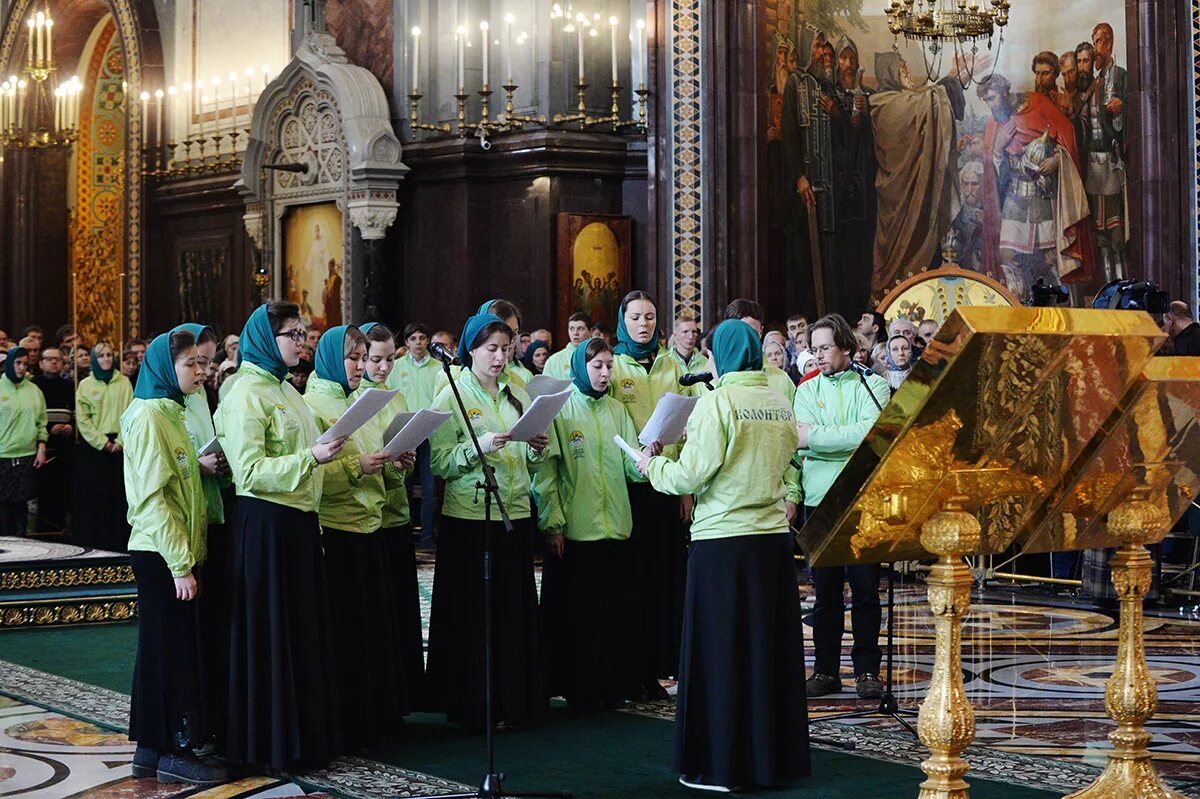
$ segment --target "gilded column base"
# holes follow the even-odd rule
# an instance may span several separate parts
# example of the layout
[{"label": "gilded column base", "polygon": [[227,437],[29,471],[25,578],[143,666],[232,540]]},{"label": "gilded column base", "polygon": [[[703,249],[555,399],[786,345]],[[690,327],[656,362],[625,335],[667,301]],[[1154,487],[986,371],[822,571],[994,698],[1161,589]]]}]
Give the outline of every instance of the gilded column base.
[{"label": "gilded column base", "polygon": [[1069,795],[1066,799],[1185,799],[1184,795],[1168,788],[1164,785],[1148,754],[1119,753],[1115,751],[1109,754],[1109,761],[1103,774],[1087,788]]}]

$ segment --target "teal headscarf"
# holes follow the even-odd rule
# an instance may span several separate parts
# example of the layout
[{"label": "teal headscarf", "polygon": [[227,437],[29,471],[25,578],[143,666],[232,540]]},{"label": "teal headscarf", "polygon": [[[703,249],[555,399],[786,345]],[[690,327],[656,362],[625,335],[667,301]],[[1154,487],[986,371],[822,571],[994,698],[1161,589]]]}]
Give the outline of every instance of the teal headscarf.
[{"label": "teal headscarf", "polygon": [[486,315],[491,313],[491,307],[497,300],[494,298],[488,300],[481,304],[477,310],[476,315]]},{"label": "teal headscarf", "polygon": [[[202,334],[206,330],[212,331],[212,327],[196,323],[182,323],[170,331],[172,333],[179,331],[185,331],[191,333],[195,339],[198,346]],[[214,337],[215,339],[215,330]]]},{"label": "teal headscarf", "polygon": [[114,366],[106,370],[100,367],[98,358],[95,346],[89,351],[90,359],[90,371],[92,376],[99,381],[107,384],[111,381],[115,366],[117,356],[114,350]]},{"label": "teal headscarf", "polygon": [[533,355],[540,349],[544,349],[549,350],[549,346],[544,342],[540,340],[536,340],[530,342],[521,360],[525,367],[536,374],[542,371],[536,368],[533,361]]},{"label": "teal headscarf", "polygon": [[147,348],[144,360],[139,370],[134,397],[145,400],[167,398],[184,405],[184,394],[179,385],[170,350],[170,333],[164,333],[154,338]]},{"label": "teal headscarf", "polygon": [[8,379],[15,384],[19,382],[15,372],[15,361],[18,357],[27,356],[29,352],[24,348],[16,346],[8,350],[7,360],[5,361],[4,372]]},{"label": "teal headscarf", "polygon": [[576,346],[571,357],[571,375],[574,386],[582,393],[590,397],[597,399],[604,396],[606,392],[596,391],[592,386],[587,369],[588,360],[586,353],[589,342],[585,341]]},{"label": "teal headscarf", "polygon": [[282,382],[288,376],[288,368],[282,358],[269,321],[266,304],[255,309],[248,319],[240,337],[238,350],[239,360],[247,361],[263,369]]},{"label": "teal headscarf", "polygon": [[657,324],[650,340],[644,344],[638,343],[633,341],[626,326],[623,306],[619,311],[619,318],[616,333],[618,342],[614,349],[614,353],[628,355],[639,361],[648,359],[659,349],[660,333]]},{"label": "teal headscarf", "polygon": [[[471,358],[469,349],[475,339],[484,328],[493,323],[503,324],[503,320],[491,313],[481,312],[469,318],[465,324],[458,343],[458,358],[465,368],[471,368]],[[494,301],[489,301],[485,305],[489,305]]]},{"label": "teal headscarf", "polygon": [[365,335],[375,326],[381,323],[376,322],[368,322],[368,323],[358,326],[358,329]]},{"label": "teal headscarf", "polygon": [[739,320],[725,320],[715,330],[713,336],[712,349],[718,377],[731,372],[754,371],[763,371],[763,351],[757,334],[749,324]]},{"label": "teal headscarf", "polygon": [[322,335],[319,341],[314,358],[314,370],[319,378],[338,383],[348,396],[352,393],[346,373],[344,352],[347,332],[351,329],[358,329],[351,325],[339,325],[331,328]]}]

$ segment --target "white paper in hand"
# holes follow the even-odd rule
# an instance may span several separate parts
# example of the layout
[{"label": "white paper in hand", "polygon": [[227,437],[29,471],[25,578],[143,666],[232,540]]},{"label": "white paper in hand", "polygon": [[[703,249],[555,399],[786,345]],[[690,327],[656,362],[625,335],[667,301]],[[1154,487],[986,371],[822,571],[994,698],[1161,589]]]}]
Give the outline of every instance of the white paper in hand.
[{"label": "white paper in hand", "polygon": [[534,376],[525,387],[526,392],[532,400],[543,395],[559,393],[571,386],[572,381],[567,379],[560,379],[544,374]]},{"label": "white paper in hand", "polygon": [[687,421],[698,400],[698,397],[686,397],[672,393],[666,393],[660,399],[653,413],[637,439],[643,444],[648,445],[657,440],[665,446],[676,443],[682,436],[685,431]]},{"label": "white paper in hand", "polygon": [[416,414],[415,412],[402,412],[397,414],[387,427],[382,438],[381,445],[386,446],[409,422]]},{"label": "white paper in hand", "polygon": [[338,438],[351,435],[380,412],[398,392],[398,390],[371,389],[362,394],[356,399],[336,422],[318,438],[317,443],[322,444],[328,443]]},{"label": "white paper in hand", "polygon": [[546,432],[573,392],[572,388],[558,393],[543,395],[536,398],[531,405],[509,431],[512,440],[526,442],[533,438]]},{"label": "white paper in hand", "polygon": [[635,463],[640,462],[643,453],[633,447],[618,434],[613,436],[614,441]]},{"label": "white paper in hand", "polygon": [[197,457],[203,457],[210,454],[224,452],[216,436],[215,436],[210,440],[197,452]]},{"label": "white paper in hand", "polygon": [[414,450],[427,439],[443,424],[450,418],[451,414],[447,412],[438,412],[423,408],[414,414],[408,414],[409,420],[389,440],[382,450],[393,461],[399,458],[401,454]]}]

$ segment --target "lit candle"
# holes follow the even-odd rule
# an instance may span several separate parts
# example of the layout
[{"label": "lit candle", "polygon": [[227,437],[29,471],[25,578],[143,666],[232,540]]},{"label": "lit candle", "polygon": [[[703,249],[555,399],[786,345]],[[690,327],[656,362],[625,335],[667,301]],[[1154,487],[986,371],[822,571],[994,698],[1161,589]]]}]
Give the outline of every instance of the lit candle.
[{"label": "lit candle", "polygon": [[486,87],[489,83],[489,66],[488,62],[489,46],[489,23],[485,20],[480,22],[479,26],[481,31],[482,49],[482,84]]},{"label": "lit candle", "polygon": [[190,138],[190,128],[192,121],[192,111],[193,105],[192,86],[190,82],[183,83],[183,97],[181,103],[181,115],[180,129],[181,133],[180,140],[182,141]]},{"label": "lit candle", "polygon": [[638,77],[637,84],[639,88],[644,88],[646,80],[646,68],[645,51],[643,39],[645,28],[645,23],[644,19],[639,19],[636,26],[637,30],[637,46],[636,46],[638,65]]},{"label": "lit candle", "polygon": [[45,57],[48,62],[52,58],[52,36],[53,20],[47,16],[46,21],[45,35],[46,39]]},{"label": "lit candle", "polygon": [[199,100],[199,132],[200,140],[203,140],[205,133],[205,108],[209,100],[208,95],[202,95]]},{"label": "lit candle", "polygon": [[464,73],[464,46],[466,30],[464,26],[459,25],[456,30],[457,45],[458,87],[458,94],[464,94],[463,90],[465,86]]},{"label": "lit candle", "polygon": [[245,95],[248,109],[247,114],[247,128],[252,127],[252,121],[255,105],[255,97],[253,93],[252,84],[253,78],[255,74],[253,68],[247,67],[244,72],[246,81],[245,87]]},{"label": "lit candle", "polygon": [[16,115],[18,128],[23,128],[25,100],[26,98],[27,82],[23,79],[18,82],[17,104],[16,107],[17,111]]},{"label": "lit candle", "polygon": [[167,92],[168,99],[167,122],[167,127],[168,137],[174,140],[177,136],[178,115],[177,106],[178,89],[173,85],[168,87]]},{"label": "lit candle", "polygon": [[163,143],[163,102],[164,94],[163,90],[159,89],[155,91],[157,119],[156,117],[156,136],[155,143],[156,147],[162,147]]},{"label": "lit candle", "polygon": [[28,34],[27,38],[28,52],[27,61],[32,63],[34,59],[35,33],[35,20],[31,17],[28,21]]},{"label": "lit candle", "polygon": [[238,76],[236,72],[229,72],[228,79],[230,86],[230,98],[231,120],[231,125],[235,128],[238,116],[237,109],[237,100]]},{"label": "lit candle", "polygon": [[44,61],[44,37],[45,15],[43,12],[38,12],[35,17],[36,21],[36,30],[35,34],[36,42],[36,60],[39,65]]},{"label": "lit candle", "polygon": [[269,76],[270,70],[269,65],[264,64],[262,67],[263,79],[263,90],[265,91],[269,82]]},{"label": "lit candle", "polygon": [[421,32],[420,26],[414,26],[411,30],[413,40],[412,61],[412,94],[417,94],[419,85],[419,43]]},{"label": "lit candle", "polygon": [[612,81],[615,86],[618,80],[617,43],[618,17],[612,15],[609,19],[611,38],[611,59]]},{"label": "lit candle", "polygon": [[513,85],[513,69],[512,65],[513,61],[512,54],[512,26],[515,21],[515,17],[511,14],[505,15],[506,51],[506,85]]},{"label": "lit candle", "polygon": [[62,129],[61,121],[62,113],[63,87],[57,87],[54,93],[54,122],[55,132]]},{"label": "lit candle", "polygon": [[214,111],[213,116],[213,129],[214,133],[220,128],[220,113],[221,93],[220,88],[221,80],[219,76],[214,76],[211,81],[210,86],[213,92],[213,107]]},{"label": "lit candle", "polygon": [[149,93],[144,91],[140,93],[140,98],[142,105],[141,145],[144,150],[147,145],[147,136],[146,129],[148,121],[148,113]]},{"label": "lit candle", "polygon": [[584,15],[580,13],[577,19],[577,34],[578,42],[577,46],[578,66],[578,82],[581,86],[584,82],[585,73],[584,28],[587,23]]}]

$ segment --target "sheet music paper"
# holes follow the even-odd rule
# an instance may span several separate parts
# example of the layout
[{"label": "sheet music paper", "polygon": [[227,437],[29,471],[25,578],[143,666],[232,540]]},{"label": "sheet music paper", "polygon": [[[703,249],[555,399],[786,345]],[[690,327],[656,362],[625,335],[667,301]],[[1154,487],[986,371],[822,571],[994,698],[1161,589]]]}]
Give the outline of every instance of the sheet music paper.
[{"label": "sheet music paper", "polygon": [[658,439],[665,446],[677,443],[685,431],[687,421],[698,399],[697,397],[686,397],[673,393],[666,393],[660,399],[653,413],[637,439],[643,444],[648,445]]},{"label": "sheet music paper", "polygon": [[380,412],[399,391],[375,388],[361,394],[349,407],[337,421],[317,439],[317,444],[324,444],[341,437],[351,435]]},{"label": "sheet music paper", "polygon": [[532,400],[540,396],[550,394],[555,394],[571,387],[573,381],[565,379],[560,379],[544,374],[534,375],[530,382],[526,385],[525,390]]},{"label": "sheet music paper", "polygon": [[534,399],[531,405],[509,431],[513,441],[520,441],[527,442],[532,438],[546,432],[573,392],[573,388],[553,394],[545,394]]},{"label": "sheet music paper", "polygon": [[438,412],[423,408],[414,414],[407,414],[408,420],[390,439],[382,451],[393,460],[397,459],[405,452],[413,451],[426,440],[443,424],[452,416],[450,412]]},{"label": "sheet music paper", "polygon": [[394,418],[388,425],[382,437],[381,445],[385,446],[416,416],[416,412],[402,412],[397,414]]},{"label": "sheet music paper", "polygon": [[215,436],[210,440],[197,452],[197,457],[203,457],[210,454],[224,452],[216,436]]},{"label": "sheet music paper", "polygon": [[613,436],[614,441],[635,463],[639,462],[642,456],[642,452],[633,447],[618,434]]}]

